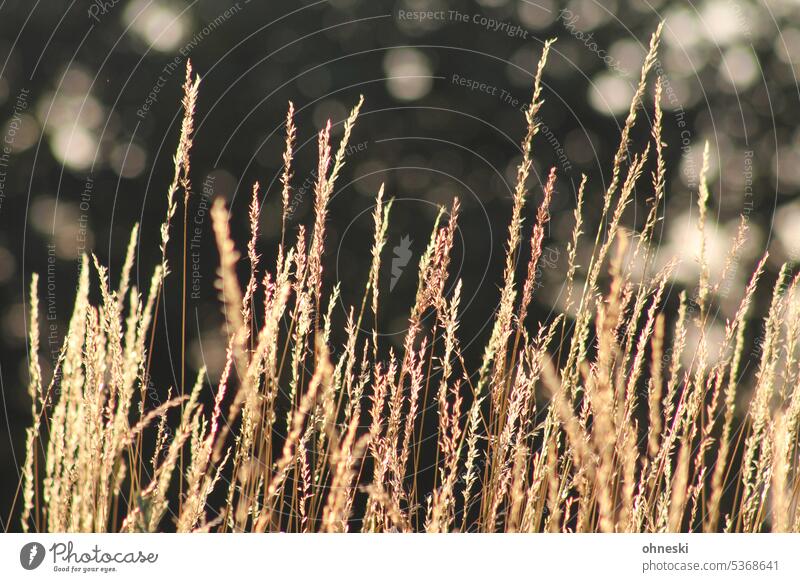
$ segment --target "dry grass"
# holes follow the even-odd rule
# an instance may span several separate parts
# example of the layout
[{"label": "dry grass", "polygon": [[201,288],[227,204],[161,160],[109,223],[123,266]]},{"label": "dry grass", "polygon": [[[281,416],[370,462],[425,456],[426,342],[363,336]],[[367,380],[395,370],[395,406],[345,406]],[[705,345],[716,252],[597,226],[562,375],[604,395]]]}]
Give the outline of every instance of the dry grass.
[{"label": "dry grass", "polygon": [[[250,208],[251,238],[247,251],[251,275],[243,289],[234,269],[240,257],[231,239],[224,201],[216,199],[211,216],[220,259],[217,284],[224,315],[227,358],[210,407],[201,404],[200,391],[209,381],[202,370],[191,388],[172,386],[168,401],[152,410],[145,409],[155,321],[163,282],[169,271],[166,250],[181,190],[185,210],[191,194],[189,156],[199,84],[187,70],[182,129],[161,237],[162,260],[145,295],[129,285],[135,230],[118,289],[112,290],[104,267],[84,256],[73,314],[54,380],[45,386],[36,357],[31,358],[32,425],[27,434],[27,458],[19,495],[23,529],[42,531],[370,531],[508,531],[523,532],[800,531],[798,460],[800,304],[797,295],[798,279],[782,268],[769,305],[752,382],[741,383],[743,360],[752,350],[745,327],[767,257],[759,263],[720,342],[708,334],[721,281],[710,279],[704,241],[698,252],[700,274],[695,295],[682,294],[678,309],[666,310],[664,293],[676,264],[654,271],[653,233],[662,213],[665,193],[660,80],[655,80],[655,104],[643,103],[661,29],[653,37],[613,163],[612,178],[602,197],[602,228],[595,233],[587,266],[575,263],[583,238],[582,201],[593,189],[584,176],[579,192],[566,276],[568,293],[564,313],[540,324],[528,316],[557,176],[552,169],[536,212],[528,210],[528,185],[541,102],[541,80],[550,44],[545,44],[535,81],[513,199],[503,275],[494,325],[478,369],[467,369],[458,332],[461,282],[445,293],[460,204],[454,200],[446,224],[441,212],[418,267],[418,288],[402,350],[385,350],[376,328],[381,305],[377,284],[392,204],[377,192],[374,244],[361,304],[349,308],[345,343],[331,357],[332,306],[338,301],[339,287],[327,290],[323,277],[327,208],[361,104],[353,108],[338,146],[332,145],[330,123],[320,132],[313,229],[288,241],[285,216],[291,202],[295,132],[292,104],[287,117],[282,193],[284,234],[272,270],[262,268],[256,246],[260,209],[256,184]],[[636,233],[623,228],[623,216],[648,167],[652,167],[652,193],[645,226]],[[653,106],[652,139],[629,157],[629,136],[641,108]],[[31,281],[31,354],[39,353],[37,276]],[[707,148],[698,199],[698,229],[705,242]],[[419,478],[423,448],[437,447],[432,478]],[[523,281],[518,281],[514,265],[528,235],[531,255]],[[101,290],[101,304],[89,301],[91,263]],[[732,268],[746,232],[740,229],[724,271]],[[689,333],[699,338],[695,353],[685,358]],[[523,225],[527,213],[535,215],[529,235]],[[429,330],[421,322],[430,313],[436,322]],[[434,424],[422,419],[430,402]],[[633,264],[644,264],[644,275],[633,275]],[[357,333],[372,319],[372,334]]]}]

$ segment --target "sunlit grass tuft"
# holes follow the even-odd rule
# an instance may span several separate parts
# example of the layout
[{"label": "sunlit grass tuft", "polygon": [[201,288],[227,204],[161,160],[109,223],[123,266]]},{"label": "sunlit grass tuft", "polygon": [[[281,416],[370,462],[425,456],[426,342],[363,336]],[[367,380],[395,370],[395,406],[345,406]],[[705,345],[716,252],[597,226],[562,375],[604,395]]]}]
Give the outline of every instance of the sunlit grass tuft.
[{"label": "sunlit grass tuft", "polygon": [[[511,210],[504,268],[494,323],[477,370],[466,365],[459,336],[461,280],[450,286],[450,258],[459,216],[458,200],[437,218],[418,268],[418,286],[401,349],[386,349],[377,328],[382,306],[377,282],[393,203],[377,191],[371,264],[364,272],[362,302],[348,308],[343,344],[331,349],[332,306],[339,301],[339,284],[328,290],[323,278],[328,207],[363,100],[352,109],[338,146],[332,143],[330,122],[319,132],[313,227],[291,236],[285,227],[291,202],[295,135],[294,106],[288,108],[281,198],[283,231],[278,253],[270,267],[264,267],[256,246],[260,209],[256,184],[250,206],[249,279],[243,288],[235,272],[240,256],[232,240],[224,201],[216,199],[211,214],[220,259],[217,280],[227,347],[225,364],[209,408],[200,403],[205,370],[187,390],[182,360],[181,380],[165,403],[151,410],[144,408],[152,358],[167,357],[153,351],[153,325],[169,265],[166,259],[172,221],[183,191],[184,226],[191,190],[189,161],[199,81],[187,70],[182,128],[161,236],[162,258],[145,296],[129,283],[136,229],[117,290],[96,258],[83,257],[73,314],[53,380],[45,387],[39,365],[37,276],[31,280],[30,385],[32,416],[20,493],[24,531],[448,531],[523,532],[800,531],[798,460],[800,304],[797,297],[798,280],[785,265],[773,287],[752,381],[741,382],[744,361],[753,351],[746,328],[767,257],[758,263],[720,342],[709,335],[717,294],[745,239],[744,220],[718,282],[709,274],[705,241],[707,146],[698,194],[699,276],[694,296],[682,292],[678,307],[667,309],[665,296],[676,262],[655,270],[653,234],[662,215],[666,189],[660,79],[655,79],[654,104],[643,103],[662,27],[653,36],[622,132],[607,189],[598,193],[584,176],[579,189],[565,277],[568,294],[562,312],[542,323],[528,314],[558,177],[551,169],[539,208],[529,209],[528,179],[535,153],[542,76],[551,42],[545,44],[536,74]],[[623,216],[644,181],[652,188],[645,225],[635,232],[623,227]],[[583,205],[591,195],[601,200],[601,227],[584,243]],[[629,141],[641,107],[653,107],[651,139],[638,145]],[[523,280],[517,281],[516,259],[526,243],[531,251]],[[434,472],[420,479],[422,451],[435,455]],[[100,286],[101,304],[90,303],[90,279]],[[592,250],[587,265],[576,264],[581,244]],[[689,332],[700,337],[694,354],[685,354]],[[427,314],[436,322],[428,330],[422,320]]]}]

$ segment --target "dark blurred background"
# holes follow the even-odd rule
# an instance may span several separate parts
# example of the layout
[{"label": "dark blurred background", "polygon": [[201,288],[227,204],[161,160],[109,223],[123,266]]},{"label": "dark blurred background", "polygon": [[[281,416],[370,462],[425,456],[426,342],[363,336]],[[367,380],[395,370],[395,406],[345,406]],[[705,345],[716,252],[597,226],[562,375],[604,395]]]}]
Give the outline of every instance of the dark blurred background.
[{"label": "dark blurred background", "polygon": [[[470,358],[479,353],[497,299],[515,171],[535,66],[546,38],[557,37],[544,77],[542,128],[534,143],[535,175],[530,184],[532,206],[542,198],[539,186],[553,165],[559,178],[533,317],[543,319],[564,300],[563,282],[576,190],[583,172],[589,176],[585,214],[590,234],[650,35],[662,19],[667,22],[656,71],[662,76],[669,177],[664,221],[659,228],[660,263],[677,254],[683,259],[668,301],[696,274],[695,198],[704,140],[710,141],[712,193],[708,248],[713,275],[719,273],[742,213],[752,226],[742,263],[722,290],[718,331],[737,304],[752,261],[769,248],[771,270],[800,256],[800,166],[797,71],[800,67],[800,7],[795,0],[707,0],[687,1],[587,0],[333,0],[313,2],[292,0],[153,0],[59,1],[3,0],[0,6],[0,366],[3,420],[0,441],[0,513],[5,518],[17,485],[29,415],[26,294],[32,272],[40,273],[42,365],[48,380],[70,315],[80,253],[93,252],[110,270],[115,285],[132,226],[141,223],[134,280],[144,290],[159,259],[159,236],[180,122],[180,89],[187,57],[202,78],[192,170],[196,193],[188,214],[204,231],[196,253],[199,297],[189,300],[189,368],[205,364],[216,379],[225,355],[213,278],[217,262],[207,210],[209,198],[224,196],[232,210],[233,234],[242,249],[248,237],[246,210],[253,181],[261,181],[264,198],[259,251],[269,267],[280,239],[280,174],[286,106],[293,99],[299,129],[289,241],[300,224],[311,225],[317,130],[330,118],[338,140],[344,118],[363,93],[365,102],[332,203],[327,244],[327,286],[342,280],[342,308],[335,311],[335,325],[343,322],[346,306],[360,300],[369,263],[374,197],[381,182],[395,202],[384,255],[382,331],[399,343],[416,286],[416,264],[426,245],[438,207],[458,195],[463,206],[453,272],[464,280],[462,331]],[[179,276],[170,277],[157,332],[167,356],[156,357],[153,379],[162,395],[176,382],[175,349],[179,348]],[[640,226],[650,191],[644,178],[626,223]],[[648,135],[653,106],[650,93],[633,141]],[[170,261],[179,265],[179,218],[175,216]],[[409,260],[393,278],[392,259]]]}]

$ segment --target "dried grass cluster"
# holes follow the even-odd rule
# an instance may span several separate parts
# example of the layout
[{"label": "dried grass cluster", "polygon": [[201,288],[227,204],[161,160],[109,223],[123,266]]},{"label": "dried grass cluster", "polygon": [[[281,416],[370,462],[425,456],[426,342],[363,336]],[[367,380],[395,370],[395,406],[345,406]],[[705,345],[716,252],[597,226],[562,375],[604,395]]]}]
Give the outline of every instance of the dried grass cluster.
[{"label": "dried grass cluster", "polygon": [[[720,343],[708,335],[719,287],[734,264],[745,237],[744,220],[719,282],[711,281],[703,241],[696,297],[682,293],[677,313],[665,313],[664,294],[676,262],[654,273],[654,231],[663,211],[665,173],[660,80],[656,79],[652,140],[629,158],[630,134],[640,110],[661,31],[654,34],[624,126],[608,187],[602,194],[602,218],[587,267],[576,265],[587,179],[581,182],[566,275],[567,298],[562,314],[543,324],[527,318],[556,182],[556,169],[551,171],[527,242],[523,230],[543,71],[551,42],[545,44],[536,74],[514,194],[498,308],[479,369],[467,370],[458,335],[461,282],[448,297],[449,261],[459,214],[458,200],[439,215],[418,269],[418,288],[402,349],[380,358],[378,278],[392,203],[377,192],[372,258],[361,304],[348,309],[345,343],[335,359],[330,355],[331,316],[340,288],[325,289],[322,274],[328,206],[361,103],[352,110],[337,148],[331,142],[331,123],[319,132],[313,229],[287,241],[285,215],[291,204],[295,129],[291,103],[287,117],[282,192],[284,234],[272,270],[261,270],[256,244],[260,207],[257,183],[250,208],[249,279],[242,289],[235,270],[239,255],[231,239],[224,201],[216,199],[211,216],[220,258],[217,283],[226,320],[227,356],[211,408],[199,403],[206,377],[202,370],[189,391],[181,384],[160,407],[146,411],[154,316],[169,269],[166,252],[180,191],[186,208],[191,192],[189,158],[199,83],[187,69],[182,128],[161,236],[162,260],[145,295],[128,283],[137,233],[133,233],[119,286],[112,290],[105,268],[93,259],[103,302],[90,304],[90,260],[84,256],[72,318],[52,382],[44,385],[38,360],[37,277],[31,283],[30,389],[33,422],[27,433],[27,457],[21,489],[22,528],[52,531],[365,531],[609,532],[712,531],[800,531],[798,460],[800,302],[796,293],[799,279],[784,267],[775,283],[752,386],[740,383],[747,317],[767,257],[758,264]],[[653,167],[648,219],[641,231],[630,233],[620,223],[648,162]],[[422,448],[437,447],[433,482],[418,480]],[[705,242],[707,147],[698,200],[700,238]],[[523,244],[531,245],[525,281],[516,281],[515,262]],[[437,416],[435,433],[425,434],[424,411],[430,402]],[[684,359],[689,331],[698,334],[699,344],[688,365]],[[750,395],[744,422],[736,411],[742,396]],[[155,455],[146,459],[144,442],[154,442]],[[645,264],[643,277],[631,272],[636,261]],[[586,282],[572,291],[579,269]],[[373,318],[371,335],[357,332]],[[421,321],[429,314],[436,319],[430,330]],[[291,405],[287,415],[277,404],[282,399]]]}]

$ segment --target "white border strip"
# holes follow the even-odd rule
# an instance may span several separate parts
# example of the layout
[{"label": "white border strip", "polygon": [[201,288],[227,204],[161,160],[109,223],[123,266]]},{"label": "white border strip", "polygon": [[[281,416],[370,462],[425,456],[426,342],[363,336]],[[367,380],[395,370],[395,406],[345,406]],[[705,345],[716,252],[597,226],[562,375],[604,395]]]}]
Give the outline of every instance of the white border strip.
[{"label": "white border strip", "polygon": [[0,578],[11,581],[83,579],[125,581],[235,581],[256,576],[261,580],[352,582],[363,579],[382,581],[448,580],[489,582],[507,580],[595,580],[599,579],[630,580],[800,580],[800,534],[609,534],[456,534],[452,535],[382,534],[301,535],[297,534],[204,534],[200,535],[146,534],[6,534],[0,536]]}]

